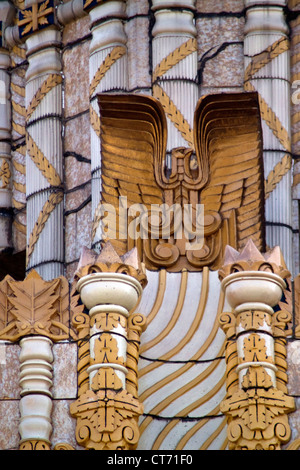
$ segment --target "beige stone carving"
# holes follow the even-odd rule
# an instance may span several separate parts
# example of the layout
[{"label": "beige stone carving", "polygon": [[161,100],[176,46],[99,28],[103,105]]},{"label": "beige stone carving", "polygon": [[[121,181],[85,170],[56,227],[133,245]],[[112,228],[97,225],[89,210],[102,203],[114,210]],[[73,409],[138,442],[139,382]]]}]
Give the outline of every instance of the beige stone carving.
[{"label": "beige stone carving", "polygon": [[[135,249],[121,257],[117,253],[111,243],[107,242],[99,255],[90,249],[84,249],[79,264],[75,277],[83,306],[80,306],[79,297],[73,294],[75,312],[73,322],[77,329],[80,340],[78,370],[79,398],[70,407],[71,415],[77,418],[76,437],[78,444],[88,449],[105,450],[136,449],[139,437],[138,417],[143,413],[143,405],[137,400],[138,392],[137,367],[139,352],[140,336],[146,325],[146,320],[143,315],[131,313],[146,282],[146,278]],[[84,310],[84,306],[88,311],[88,315]]]},{"label": "beige stone carving", "polygon": [[91,389],[82,395],[76,402],[71,405],[70,410],[72,415],[78,418],[76,432],[77,442],[88,449],[103,450],[127,450],[134,449],[138,442],[139,434],[137,418],[142,414],[143,408],[139,401],[122,388],[122,384],[113,368],[100,368],[93,380]]},{"label": "beige stone carving", "polygon": [[44,281],[34,269],[28,275],[24,281],[16,281],[8,275],[0,284],[0,296],[1,300],[0,309],[0,338],[15,341],[24,336],[34,334],[46,336],[55,341],[69,338],[71,336],[76,337],[69,327],[69,287],[67,279],[63,277],[58,278],[51,281]]},{"label": "beige stone carving", "polygon": [[[247,239],[252,236],[260,250],[264,248],[263,222],[262,211],[264,198],[262,176],[261,131],[256,94],[241,94],[206,96],[199,101],[194,118],[194,139],[195,155],[192,148],[178,148],[172,150],[172,172],[167,178],[165,167],[167,128],[163,106],[155,98],[139,95],[99,95],[101,121],[102,177],[102,198],[95,214],[93,235],[104,217],[102,210],[104,204],[112,206],[119,216],[121,212],[120,197],[127,198],[127,206],[139,205],[142,214],[137,217],[128,215],[128,226],[135,222],[149,235],[136,240],[128,231],[124,236],[122,219],[116,229],[116,241],[121,254],[136,246],[140,257],[148,269],[156,270],[162,267],[174,272],[180,271],[185,268],[191,271],[201,271],[205,265],[213,269],[220,268],[226,244],[239,249],[245,245]],[[154,234],[147,215],[154,205],[162,206],[164,203],[170,208],[176,205],[182,206],[182,220],[184,220],[183,205],[190,204],[194,210],[189,229],[186,225],[183,236],[178,236],[177,218],[171,215],[169,226],[162,222]],[[199,203],[204,204],[204,242],[202,248],[186,249],[186,243],[195,242],[196,208]],[[114,227],[103,227],[102,236],[111,239]],[[162,231],[168,229],[169,237],[163,236]],[[235,162],[237,171],[233,173],[232,166]]]},{"label": "beige stone carving", "polygon": [[240,253],[230,247],[226,247],[226,254],[223,268],[218,272],[229,303],[233,311],[220,314],[220,323],[226,335],[227,394],[219,409],[228,417],[228,430],[229,448],[236,450],[265,450],[280,449],[282,444],[289,441],[291,434],[287,414],[295,409],[294,399],[287,394],[286,336],[284,332],[291,317],[288,311],[280,310],[275,313],[273,309],[279,302],[286,285],[286,280],[290,275],[281,256],[281,251],[277,248],[263,255],[257,249],[251,239]]}]

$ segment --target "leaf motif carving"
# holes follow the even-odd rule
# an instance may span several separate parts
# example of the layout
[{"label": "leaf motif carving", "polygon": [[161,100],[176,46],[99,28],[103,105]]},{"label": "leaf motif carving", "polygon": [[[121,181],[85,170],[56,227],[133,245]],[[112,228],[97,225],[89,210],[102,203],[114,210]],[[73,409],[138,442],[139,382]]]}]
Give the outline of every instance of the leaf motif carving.
[{"label": "leaf motif carving", "polygon": [[29,275],[23,282],[13,281],[7,281],[12,291],[12,296],[8,299],[13,306],[11,313],[20,324],[30,326],[33,333],[36,325],[49,329],[51,325],[51,319],[57,312],[55,305],[59,298],[57,290],[59,279],[55,279],[54,281],[46,282],[34,275]]},{"label": "leaf motif carving", "polygon": [[30,334],[40,334],[48,337],[54,341],[57,341],[71,337],[76,338],[75,332],[71,329],[70,324],[69,291],[69,284],[66,278],[62,276],[51,281],[44,281],[34,269],[29,274],[24,281],[16,281],[8,275],[0,284],[0,339],[7,339],[11,341],[16,341],[21,337]]}]

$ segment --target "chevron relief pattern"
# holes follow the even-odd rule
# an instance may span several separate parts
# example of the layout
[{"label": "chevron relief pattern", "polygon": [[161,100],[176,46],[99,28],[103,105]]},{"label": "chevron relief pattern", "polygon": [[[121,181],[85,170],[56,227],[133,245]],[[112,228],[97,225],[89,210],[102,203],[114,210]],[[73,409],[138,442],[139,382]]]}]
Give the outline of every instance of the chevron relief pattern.
[{"label": "chevron relief pattern", "polygon": [[139,367],[139,396],[144,405],[144,413],[140,421],[140,436],[139,449],[168,450],[225,449],[227,444],[225,419],[219,410],[219,405],[225,395],[225,379],[224,336],[219,327],[218,317],[224,306],[224,299],[221,293],[218,300],[216,292],[220,292],[217,273],[204,268],[203,273],[190,273],[186,271],[179,273],[167,273],[164,269],[158,273],[147,271],[148,283],[137,311],[147,316],[147,328],[142,337]]}]

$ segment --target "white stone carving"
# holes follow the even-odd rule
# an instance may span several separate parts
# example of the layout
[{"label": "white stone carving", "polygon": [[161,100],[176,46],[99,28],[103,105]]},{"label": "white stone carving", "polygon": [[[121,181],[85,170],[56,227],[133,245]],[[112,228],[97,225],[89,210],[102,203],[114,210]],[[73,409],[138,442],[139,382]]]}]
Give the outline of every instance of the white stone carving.
[{"label": "white stone carving", "polygon": [[38,336],[24,337],[20,342],[21,349],[20,358],[20,384],[21,388],[20,413],[21,414],[20,421],[19,430],[21,438],[21,443],[30,440],[41,440],[49,443],[52,430],[51,420],[52,402],[52,396],[51,392],[52,382],[52,364],[53,360],[52,347],[52,341],[46,337]]},{"label": "white stone carving", "polygon": [[[260,53],[279,40],[287,38],[289,29],[285,19],[283,8],[287,2],[271,2],[248,0],[244,3],[247,8],[246,16],[244,50],[245,58],[245,69],[249,65],[253,57]],[[290,82],[290,68],[289,51],[286,50],[273,59],[265,66],[255,73],[251,83],[277,117],[289,136],[291,132],[290,115],[291,95]],[[288,269],[292,271],[293,266],[292,233],[290,228],[292,223],[291,172],[289,170],[267,199],[265,207],[266,215],[266,221],[274,224],[266,227],[267,246],[280,246],[287,264]],[[265,179],[270,173],[290,149],[285,148],[263,118],[262,120],[264,152],[264,159]]]},{"label": "white stone carving", "polygon": [[[117,273],[96,273],[85,276],[78,281],[77,289],[80,293],[81,299],[85,306],[89,309],[89,313],[91,321],[90,336],[90,357],[93,362],[96,357],[96,350],[97,346],[96,342],[99,337],[103,333],[103,329],[97,327],[93,321],[93,317],[102,313],[120,314],[127,318],[130,312],[135,306],[142,293],[142,286],[137,280],[130,276]],[[120,323],[108,332],[117,342],[117,346],[118,350],[117,357],[122,357],[125,363],[127,355],[127,334],[126,329]],[[123,365],[116,363],[108,362],[92,364],[87,370],[90,377],[90,383],[100,367],[112,367],[116,372],[122,383],[125,390],[127,369]]]},{"label": "white stone carving", "polygon": [[[60,180],[63,181],[62,135],[61,121],[62,111],[62,86],[60,82],[45,94],[32,114],[27,121],[27,132],[42,153],[59,176]],[[60,53],[57,47],[60,43],[60,32],[55,29],[45,29],[29,37],[26,42],[29,65],[26,74],[26,107],[28,108],[35,95],[47,78],[53,74],[59,75],[61,68],[61,62]],[[63,204],[59,203],[55,207],[40,233],[36,242],[27,267],[29,269],[34,267],[45,280],[50,280],[63,274],[64,249],[63,244]],[[29,244],[31,235],[40,214],[53,191],[52,186],[36,163],[27,152],[26,161],[26,186],[27,208],[27,243]],[[49,244],[49,240],[55,240],[55,244]]]},{"label": "white stone carving", "polygon": [[[222,289],[225,291],[227,300],[236,315],[246,311],[254,311],[265,312],[269,315],[274,314],[273,307],[280,301],[283,292],[286,286],[284,280],[276,274],[270,272],[254,271],[242,271],[227,276],[222,282]],[[245,338],[250,336],[253,332],[244,330],[240,325],[237,331],[237,347],[239,360],[238,370],[240,387],[242,387],[243,378],[250,366],[262,366],[266,369],[272,380],[274,388],[276,385],[276,372],[274,348],[274,339],[272,335],[272,328],[265,320],[262,325],[256,329],[256,334],[262,339],[266,349],[266,354],[268,357],[268,361],[247,362],[244,358],[244,346]]]}]

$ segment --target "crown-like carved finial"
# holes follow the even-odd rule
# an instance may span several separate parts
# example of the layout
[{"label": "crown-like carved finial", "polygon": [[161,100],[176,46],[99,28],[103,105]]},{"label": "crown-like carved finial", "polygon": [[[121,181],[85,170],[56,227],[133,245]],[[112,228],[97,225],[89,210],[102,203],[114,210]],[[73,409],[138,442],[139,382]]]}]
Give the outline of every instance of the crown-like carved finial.
[{"label": "crown-like carved finial", "polygon": [[130,275],[138,280],[141,284],[143,288],[147,285],[147,281],[144,267],[140,260],[137,248],[134,248],[121,256],[119,255],[111,242],[109,241],[103,244],[100,254],[86,247],[83,247],[82,251],[75,275],[75,279],[79,279],[84,276],[97,272],[117,272]]},{"label": "crown-like carved finial", "polygon": [[284,279],[290,276],[290,273],[287,268],[280,248],[281,247],[277,246],[265,253],[261,253],[256,246],[253,240],[249,239],[243,249],[239,252],[230,246],[226,245],[223,266],[219,271],[219,279],[222,280],[230,274],[240,271],[265,271],[277,274]]}]

